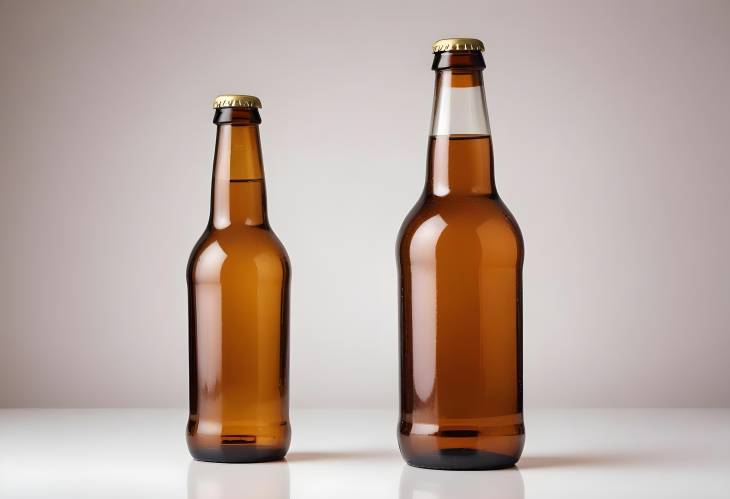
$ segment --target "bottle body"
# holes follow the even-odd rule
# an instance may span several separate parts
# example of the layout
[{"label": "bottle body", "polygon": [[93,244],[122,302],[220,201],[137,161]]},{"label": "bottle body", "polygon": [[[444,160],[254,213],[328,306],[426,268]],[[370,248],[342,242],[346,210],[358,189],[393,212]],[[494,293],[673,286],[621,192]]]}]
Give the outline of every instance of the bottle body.
[{"label": "bottle body", "polygon": [[[515,220],[497,194],[493,184],[491,136],[486,122],[482,125],[458,130],[435,121],[429,143],[427,184],[423,194],[402,225],[397,244],[400,292],[400,378],[401,414],[398,436],[401,453],[409,464],[420,467],[444,469],[493,469],[513,466],[519,458],[524,444],[524,428],[522,410],[522,269],[524,250],[521,232]],[[443,86],[456,87],[467,82],[482,85],[473,68],[466,67],[463,75],[441,75],[437,81],[437,100],[447,98]],[[471,102],[475,99],[458,97],[462,102]],[[452,106],[450,120],[457,110]]]},{"label": "bottle body", "polygon": [[258,124],[245,121],[219,124],[214,173],[210,223],[191,254],[187,270],[189,309],[190,416],[187,427],[188,447],[194,458],[205,461],[226,462],[252,462],[282,459],[289,448],[290,430],[288,414],[288,367],[290,263],[285,249],[269,226],[266,216],[263,172],[261,167]]}]

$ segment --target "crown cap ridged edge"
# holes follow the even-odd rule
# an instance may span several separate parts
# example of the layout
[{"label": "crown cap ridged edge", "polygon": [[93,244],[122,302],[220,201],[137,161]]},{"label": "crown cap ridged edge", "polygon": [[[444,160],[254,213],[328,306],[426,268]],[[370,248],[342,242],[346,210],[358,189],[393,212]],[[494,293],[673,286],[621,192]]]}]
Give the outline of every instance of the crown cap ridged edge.
[{"label": "crown cap ridged edge", "polygon": [[229,95],[220,95],[214,99],[213,107],[214,109],[227,108],[259,108],[263,107],[259,98],[251,95],[245,95],[231,94]]},{"label": "crown cap ridged edge", "polygon": [[445,39],[441,39],[433,43],[432,49],[433,53],[456,51],[468,51],[472,50],[485,51],[485,46],[481,40],[474,38],[449,38]]}]

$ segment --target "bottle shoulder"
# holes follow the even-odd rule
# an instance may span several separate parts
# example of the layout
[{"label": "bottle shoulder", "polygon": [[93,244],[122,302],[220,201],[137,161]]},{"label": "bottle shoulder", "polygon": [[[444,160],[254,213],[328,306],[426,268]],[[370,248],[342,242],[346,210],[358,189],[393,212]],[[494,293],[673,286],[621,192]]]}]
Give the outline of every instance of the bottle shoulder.
[{"label": "bottle shoulder", "polygon": [[289,273],[290,264],[288,255],[283,245],[274,232],[268,228],[258,227],[236,227],[232,226],[224,229],[215,229],[208,227],[194,247],[191,253],[188,264],[188,276],[201,275],[204,269],[210,269],[217,268],[220,272],[225,268],[255,269],[261,271],[268,268],[278,271],[282,269]]},{"label": "bottle shoulder", "polygon": [[521,231],[514,217],[502,200],[496,196],[464,196],[456,198],[422,197],[407,216],[399,230],[398,245],[401,251],[413,245],[456,245],[477,242],[482,245],[500,244],[521,253],[523,248],[523,240]]}]

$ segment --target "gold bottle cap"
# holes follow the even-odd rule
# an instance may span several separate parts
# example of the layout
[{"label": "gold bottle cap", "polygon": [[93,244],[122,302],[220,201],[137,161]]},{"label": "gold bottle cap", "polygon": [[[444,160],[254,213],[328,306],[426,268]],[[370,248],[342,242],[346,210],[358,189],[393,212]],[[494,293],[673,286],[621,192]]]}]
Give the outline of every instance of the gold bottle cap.
[{"label": "gold bottle cap", "polygon": [[485,49],[483,42],[478,39],[472,38],[449,38],[447,39],[442,39],[435,42],[432,47],[433,53],[457,51],[466,51],[473,50],[484,51]]},{"label": "gold bottle cap", "polygon": [[221,95],[215,98],[213,107],[214,109],[225,108],[261,108],[262,106],[260,99],[254,96],[248,95],[237,95],[234,94],[230,95]]}]

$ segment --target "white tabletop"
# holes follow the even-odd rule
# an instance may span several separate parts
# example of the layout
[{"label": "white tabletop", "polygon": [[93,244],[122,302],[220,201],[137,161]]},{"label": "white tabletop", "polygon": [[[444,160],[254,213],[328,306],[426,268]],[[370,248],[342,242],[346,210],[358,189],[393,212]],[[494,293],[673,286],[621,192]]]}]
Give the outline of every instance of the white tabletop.
[{"label": "white tabletop", "polygon": [[302,499],[307,498],[409,498],[427,499],[496,498],[505,499],[582,498],[730,498],[730,410],[538,410],[526,412],[527,446],[517,468],[498,471],[464,472],[424,470],[407,467],[398,454],[395,437],[396,414],[376,411],[295,411],[292,417],[293,443],[286,462],[230,465],[194,462],[188,455],[184,440],[185,412],[178,410],[31,410],[0,410],[0,497],[77,498],[87,497],[222,498]]}]

